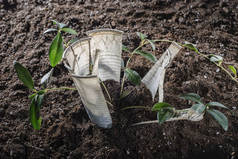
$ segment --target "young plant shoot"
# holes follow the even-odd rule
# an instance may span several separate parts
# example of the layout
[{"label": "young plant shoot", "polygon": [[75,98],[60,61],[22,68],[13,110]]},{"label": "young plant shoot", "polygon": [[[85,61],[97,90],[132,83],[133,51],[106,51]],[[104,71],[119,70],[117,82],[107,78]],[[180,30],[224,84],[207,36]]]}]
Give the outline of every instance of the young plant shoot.
[{"label": "young plant shoot", "polygon": [[[16,60],[14,63],[14,67],[17,73],[18,77],[23,83],[24,85],[30,89],[33,93],[28,97],[31,99],[30,110],[30,121],[34,129],[39,130],[41,126],[42,119],[40,115],[40,109],[42,105],[45,94],[48,92],[67,89],[72,90],[76,90],[73,88],[64,87],[56,88],[47,88],[50,82],[50,80],[52,76],[54,67],[61,62],[63,53],[64,51],[64,43],[62,35],[62,32],[66,32],[72,34],[77,35],[77,32],[70,28],[66,28],[66,24],[60,23],[54,20],[52,20],[53,24],[57,25],[57,29],[51,28],[46,30],[44,33],[55,32],[57,32],[57,34],[54,38],[50,46],[49,53],[49,59],[52,69],[42,77],[40,84],[41,84],[42,88],[37,89],[34,85],[34,82],[30,73],[27,69],[18,62]],[[73,42],[71,41],[65,46],[67,47],[69,43]]]},{"label": "young plant shoot", "polygon": [[[153,111],[157,112],[157,120],[151,121],[140,122],[133,125],[139,125],[146,124],[157,123],[161,124],[167,121],[183,120],[198,121],[202,120],[204,115],[208,114],[212,116],[221,126],[226,132],[228,129],[228,120],[226,116],[223,113],[216,109],[217,108],[229,109],[224,105],[218,102],[214,102],[204,103],[199,95],[194,93],[189,93],[187,94],[181,95],[180,98],[183,99],[188,100],[194,103],[191,107],[187,109],[177,110],[172,106],[169,104],[165,102],[159,102],[153,105],[151,111]],[[131,107],[134,108],[138,108],[136,107]],[[127,108],[130,109],[130,107]],[[147,108],[149,107],[144,107]]]},{"label": "young plant shoot", "polygon": [[[151,62],[155,63],[157,60],[157,59],[152,53],[145,51],[142,50],[142,48],[148,44],[150,44],[153,50],[157,49],[155,47],[154,41],[152,40],[147,39],[147,36],[141,33],[137,32],[137,34],[141,40],[138,47],[137,47],[132,51],[130,51],[127,47],[123,45],[122,48],[122,50],[128,53],[129,53],[129,58],[127,61],[125,66],[122,67],[124,72],[124,74],[121,85],[120,97],[121,99],[125,97],[131,93],[127,91],[123,92],[123,89],[125,81],[127,78],[132,84],[136,85],[140,85],[141,81],[141,78],[139,74],[134,70],[130,68],[129,69],[129,65],[131,61],[131,60],[134,56],[135,55],[140,55],[145,58]],[[124,65],[124,61],[123,60],[123,65]]]}]

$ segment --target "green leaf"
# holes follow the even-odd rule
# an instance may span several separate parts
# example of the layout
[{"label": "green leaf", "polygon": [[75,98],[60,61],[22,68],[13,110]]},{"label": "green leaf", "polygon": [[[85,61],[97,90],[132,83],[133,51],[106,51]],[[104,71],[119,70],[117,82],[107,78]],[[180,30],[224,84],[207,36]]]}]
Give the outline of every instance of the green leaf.
[{"label": "green leaf", "polygon": [[68,33],[75,35],[77,35],[77,32],[74,30],[70,28],[62,28],[61,30]]},{"label": "green leaf", "polygon": [[58,34],[56,36],[53,40],[50,47],[49,52],[49,57],[51,66],[54,67],[61,61],[64,49],[63,46],[63,40],[60,32],[58,32]]},{"label": "green leaf", "polygon": [[159,102],[153,105],[155,106],[152,107],[152,111],[160,111],[161,109],[171,107],[171,108],[173,107],[169,104],[165,102]]},{"label": "green leaf", "polygon": [[62,29],[63,28],[68,25],[65,25],[67,24],[57,22],[56,20],[52,20],[53,24],[58,26],[58,28]]},{"label": "green leaf", "polygon": [[164,108],[166,109],[162,109],[157,113],[157,117],[159,124],[161,124],[172,117],[173,117],[174,113],[173,109]]},{"label": "green leaf", "polygon": [[204,104],[200,103],[196,104],[195,104],[190,108],[192,109],[196,112],[200,114],[202,114],[205,110],[206,108]]},{"label": "green leaf", "polygon": [[198,103],[202,103],[199,95],[194,93],[186,93],[188,94],[184,94],[180,96],[181,99],[190,100]]},{"label": "green leaf", "polygon": [[34,97],[38,94],[35,93],[30,95],[27,97],[31,99],[36,98]]},{"label": "green leaf", "polygon": [[140,55],[144,57],[150,61],[154,63],[158,60],[157,59],[153,54],[140,50],[136,50],[135,53]]},{"label": "green leaf", "polygon": [[48,29],[43,33],[45,34],[49,32],[57,31],[57,29],[51,28],[49,29]]},{"label": "green leaf", "polygon": [[219,62],[223,61],[223,57],[222,57],[218,55],[211,54],[209,55],[210,57],[210,61],[213,62]]},{"label": "green leaf", "polygon": [[229,109],[229,108],[222,104],[218,102],[210,102],[206,105],[211,106],[215,107],[213,106],[218,107],[219,107],[227,109]]},{"label": "green leaf", "polygon": [[42,102],[43,104],[44,94],[40,94],[42,95],[38,95],[36,96],[37,100],[36,98],[37,103],[37,107],[41,108]]},{"label": "green leaf", "polygon": [[47,91],[44,89],[42,90],[40,90],[36,93],[39,95],[41,95],[45,93]]},{"label": "green leaf", "polygon": [[194,44],[187,42],[182,46],[185,47],[191,50],[196,52],[197,54],[199,52],[195,45],[196,44]]},{"label": "green leaf", "polygon": [[122,50],[126,52],[131,53],[129,49],[124,45],[122,45]]},{"label": "green leaf", "polygon": [[36,96],[34,99],[33,97],[30,107],[30,120],[32,125],[34,129],[39,130],[41,126],[42,118],[40,116],[40,107],[38,106],[36,98],[37,98]]},{"label": "green leaf", "polygon": [[228,68],[231,70],[235,77],[237,77],[237,71],[235,67],[231,65],[228,65]]},{"label": "green leaf", "polygon": [[135,85],[139,85],[141,82],[141,78],[139,74],[135,71],[128,68],[126,68],[124,72],[126,77],[127,77],[129,81],[133,83]]},{"label": "green leaf", "polygon": [[17,73],[18,77],[23,83],[23,84],[31,90],[35,89],[34,88],[34,81],[33,83],[32,77],[28,70],[26,68],[16,61],[14,61],[14,67]]},{"label": "green leaf", "polygon": [[156,48],[153,40],[151,40],[147,39],[147,40],[150,44],[153,50],[156,50]]},{"label": "green leaf", "polygon": [[228,129],[228,120],[226,116],[224,114],[217,110],[211,109],[206,111],[220,124],[225,131],[229,130]]},{"label": "green leaf", "polygon": [[40,82],[41,86],[43,83],[46,87],[48,83],[49,85],[50,81],[50,80],[52,76],[54,68],[53,67],[50,71],[43,76]]}]

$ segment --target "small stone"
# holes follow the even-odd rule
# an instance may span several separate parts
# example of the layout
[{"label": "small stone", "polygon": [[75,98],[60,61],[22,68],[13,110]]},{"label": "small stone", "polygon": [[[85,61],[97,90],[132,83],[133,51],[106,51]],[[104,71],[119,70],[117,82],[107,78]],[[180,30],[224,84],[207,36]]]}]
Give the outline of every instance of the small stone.
[{"label": "small stone", "polygon": [[113,27],[117,26],[116,25],[116,24],[113,20],[111,23],[112,28]]},{"label": "small stone", "polygon": [[5,113],[5,110],[2,108],[0,108],[0,114],[1,118]]},{"label": "small stone", "polygon": [[225,7],[223,7],[223,11],[227,14],[229,13],[229,9]]},{"label": "small stone", "polygon": [[183,23],[184,21],[184,19],[185,18],[181,17],[178,19],[179,23]]}]

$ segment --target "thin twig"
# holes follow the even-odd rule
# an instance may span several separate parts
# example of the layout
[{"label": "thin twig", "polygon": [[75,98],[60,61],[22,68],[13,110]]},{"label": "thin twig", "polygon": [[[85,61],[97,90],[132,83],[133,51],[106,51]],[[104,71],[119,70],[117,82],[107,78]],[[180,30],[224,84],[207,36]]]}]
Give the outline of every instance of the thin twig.
[{"label": "thin twig", "polygon": [[[215,62],[211,62],[213,63],[222,70],[229,76],[230,76],[230,78],[238,84],[238,79],[234,76],[225,68],[220,64],[219,64]],[[210,61],[209,55],[206,55],[198,51],[195,51],[197,54],[205,58]],[[170,43],[175,41],[165,40],[167,39],[161,39],[163,40],[157,39],[159,40],[152,40],[155,42],[170,42]],[[183,45],[183,44],[176,42],[176,43],[185,48],[188,48]]]},{"label": "thin twig", "polygon": [[112,99],[110,95],[108,90],[103,81],[101,81],[101,83],[104,89],[105,90],[108,97],[111,102],[112,100]]},{"label": "thin twig", "polygon": [[107,103],[112,107],[114,107],[114,105],[110,102],[106,100],[106,104]]},{"label": "thin twig", "polygon": [[127,106],[129,107],[125,107],[120,110],[134,109],[152,109],[150,107],[144,106]]},{"label": "thin twig", "polygon": [[[128,60],[126,64],[125,68],[128,68],[128,66],[132,58],[136,51],[144,46],[150,42],[145,41],[147,42],[142,42],[137,48],[132,51],[134,52],[131,52]],[[121,96],[123,92],[124,82],[125,84],[125,77],[126,79],[125,73],[124,73],[121,86],[120,95]]]},{"label": "thin twig", "polygon": [[46,92],[50,92],[62,90],[78,90],[76,88],[64,87],[60,87],[58,88],[53,88],[45,89]]}]

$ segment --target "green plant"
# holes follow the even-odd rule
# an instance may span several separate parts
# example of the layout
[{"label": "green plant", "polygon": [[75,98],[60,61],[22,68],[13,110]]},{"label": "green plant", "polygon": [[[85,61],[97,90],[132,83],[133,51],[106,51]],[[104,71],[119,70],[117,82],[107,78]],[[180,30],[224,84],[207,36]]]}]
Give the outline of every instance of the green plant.
[{"label": "green plant", "polygon": [[194,93],[189,93],[181,96],[182,99],[189,100],[193,102],[195,102],[196,103],[192,105],[191,109],[192,109],[199,114],[207,113],[211,115],[222,127],[226,132],[228,128],[228,120],[226,116],[222,113],[219,111],[215,109],[217,107],[226,109],[230,109],[224,105],[218,102],[214,102],[204,103],[203,102],[200,97],[200,96]]},{"label": "green plant", "polygon": [[207,59],[218,67],[222,70],[234,81],[238,84],[238,80],[237,69],[234,67],[236,66],[230,65],[225,62],[224,61],[222,56],[213,54],[209,54],[207,55],[202,53],[198,50],[194,44],[188,42],[184,44],[180,44],[180,45],[193,51],[198,54],[198,55],[203,57]]},{"label": "green plant", "polygon": [[[34,84],[34,82],[30,73],[25,67],[18,62],[16,60],[14,63],[14,67],[17,73],[18,77],[23,83],[24,85],[30,89],[33,93],[28,97],[31,99],[30,110],[30,121],[34,129],[39,130],[41,126],[42,119],[40,115],[40,109],[42,105],[45,94],[49,92],[60,90],[75,90],[75,88],[62,87],[58,88],[47,88],[50,82],[50,79],[53,73],[53,70],[55,66],[61,62],[63,53],[64,51],[64,41],[62,36],[62,32],[65,32],[76,35],[78,33],[77,32],[70,28],[66,28],[66,24],[60,23],[54,20],[52,20],[53,24],[57,25],[57,29],[50,28],[43,33],[53,32],[57,32],[57,34],[52,41],[49,51],[49,59],[52,69],[42,77],[40,84],[41,84],[41,88],[36,88]],[[67,43],[65,43],[65,47],[69,47],[67,46],[75,40],[72,40]]]},{"label": "green plant", "polygon": [[[30,120],[33,128],[39,130],[41,126],[42,119],[40,116],[40,109],[42,105],[43,100],[46,93],[59,90],[77,90],[74,88],[63,87],[57,88],[48,88],[53,71],[55,66],[61,62],[65,46],[67,48],[73,42],[77,39],[70,40],[67,44],[62,37],[62,32],[64,32],[76,35],[76,31],[70,28],[67,28],[65,24],[54,21],[53,20],[53,24],[57,25],[57,29],[51,28],[45,31],[44,33],[53,32],[58,32],[52,41],[49,50],[49,59],[52,69],[42,77],[40,84],[40,88],[36,88],[33,81],[32,77],[27,69],[18,62],[14,62],[14,67],[20,80],[22,81],[24,85],[30,89],[34,93],[29,96],[31,100],[30,111]],[[190,93],[186,95],[182,96],[182,98],[192,101],[196,103],[189,109],[181,110],[177,110],[167,103],[163,102],[156,103],[153,107],[151,111],[157,111],[158,122],[161,123],[173,119],[185,119],[183,118],[178,118],[184,113],[191,113],[191,109],[198,114],[202,115],[206,113],[206,112],[213,116],[223,128],[226,131],[228,127],[228,121],[224,114],[214,109],[209,108],[216,106],[226,108],[225,106],[220,103],[216,102],[212,102],[205,104],[203,103],[198,95]],[[132,92],[128,91],[123,92],[123,89],[126,78],[134,85],[139,85],[141,82],[141,77],[136,71],[129,67],[131,60],[135,55],[139,55],[145,58],[151,62],[156,63],[157,59],[152,53],[142,50],[147,44],[151,45],[152,50],[156,50],[155,43],[158,42],[174,42],[167,40],[149,40],[146,35],[138,32],[137,35],[139,36],[140,40],[139,46],[138,46],[132,51],[123,45],[122,49],[129,54],[125,67],[122,59],[122,66],[124,73],[122,80],[120,94],[120,99],[124,98]],[[233,80],[237,82],[237,71],[235,67],[231,65],[226,66],[230,69],[230,71],[223,67],[224,63],[222,57],[217,55],[211,54],[207,55],[201,54],[198,50],[194,45],[190,43],[184,44],[178,44],[184,47],[194,51],[199,55],[204,57],[208,59],[219,67],[227,73]],[[110,101],[112,100],[108,91],[106,87],[102,81],[101,83],[107,94]],[[144,106],[131,106],[124,109],[135,108],[149,108]],[[108,104],[112,105],[111,103],[107,101]]]},{"label": "green plant", "polygon": [[[139,85],[141,82],[141,78],[139,74],[134,70],[129,67],[131,60],[134,56],[135,55],[140,55],[145,58],[151,62],[155,63],[157,60],[157,58],[152,53],[142,50],[142,48],[148,44],[150,44],[153,50],[155,50],[155,42],[152,40],[147,39],[147,37],[146,35],[139,32],[137,32],[138,37],[139,35],[140,41],[139,46],[138,46],[132,51],[127,47],[123,45],[122,48],[122,50],[128,53],[129,53],[129,57],[127,61],[125,66],[123,66],[122,67],[124,72],[124,76],[123,76],[121,85],[120,96],[121,99],[125,97],[129,94],[130,94],[130,91],[127,91],[123,92],[123,89],[125,81],[127,78],[132,84],[137,85]],[[124,65],[124,61],[123,64]]]},{"label": "green plant", "polygon": [[[155,42],[167,42],[171,43],[174,42],[169,40],[163,39],[149,40],[146,35],[139,32],[137,32],[138,37],[140,38],[140,42],[138,46],[132,51],[127,47],[123,45],[122,48],[123,51],[129,53],[128,59],[125,66],[124,67],[124,62],[122,59],[122,66],[124,73],[124,75],[122,79],[121,86],[120,97],[121,99],[129,95],[132,91],[128,90],[124,92],[123,91],[124,84],[126,79],[128,79],[132,84],[136,85],[140,85],[141,81],[141,77],[140,76],[136,71],[129,67],[131,60],[134,56],[135,55],[140,55],[144,57],[150,61],[151,62],[156,63],[157,59],[152,53],[145,51],[141,49],[149,43],[154,51],[156,48]],[[213,54],[209,54],[207,55],[203,54],[198,50],[194,44],[187,42],[184,44],[179,43],[175,42],[178,44],[183,48],[187,48],[195,52],[196,53],[200,56],[204,57],[214,64],[222,70],[234,81],[238,84],[238,80],[237,69],[232,65],[226,64],[221,56]]]},{"label": "green plant", "polygon": [[158,112],[157,113],[157,121],[154,121],[142,122],[135,125],[144,124],[146,124],[158,122],[160,124],[164,123],[165,121],[180,120],[190,120],[190,118],[186,116],[185,118],[184,114],[194,113],[195,115],[198,119],[203,119],[199,117],[201,117],[207,113],[211,115],[222,127],[226,132],[228,129],[228,120],[226,116],[222,113],[214,108],[216,108],[216,107],[220,108],[229,109],[224,105],[218,102],[214,102],[204,103],[199,95],[194,93],[189,93],[187,94],[181,95],[180,98],[194,102],[194,104],[189,109],[177,110],[172,106],[169,104],[165,102],[159,102],[153,105],[152,109],[150,110]]}]

